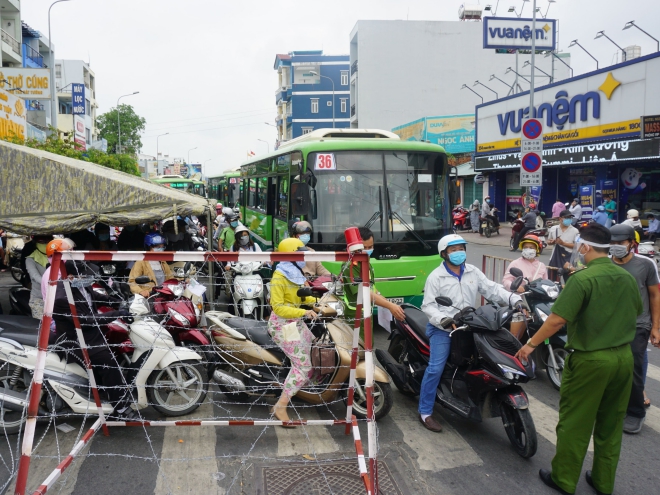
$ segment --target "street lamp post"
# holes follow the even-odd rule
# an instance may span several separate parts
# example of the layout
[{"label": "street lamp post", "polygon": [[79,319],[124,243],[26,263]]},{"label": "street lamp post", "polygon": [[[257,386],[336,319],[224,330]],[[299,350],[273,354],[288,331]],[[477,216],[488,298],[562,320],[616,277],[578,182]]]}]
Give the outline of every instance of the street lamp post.
[{"label": "street lamp post", "polygon": [[631,21],[627,23],[624,26],[623,30],[629,29],[629,28],[634,26],[635,27],[651,38],[656,41],[657,45],[657,50],[655,51],[660,51],[660,41],[652,36],[647,32],[642,29],[637,25],[636,26],[635,21]]},{"label": "street lamp post", "polygon": [[547,57],[551,55],[556,58],[569,68],[572,79],[573,76],[573,68],[569,65],[560,57],[553,51],[546,51],[545,53],[545,57]]},{"label": "street lamp post", "polygon": [[475,81],[474,86],[479,85],[483,86],[484,87],[495,94],[496,95],[496,99],[499,99],[498,93],[490,88],[479,81],[477,81],[479,80]]},{"label": "street lamp post", "polygon": [[493,74],[492,74],[489,79],[489,80],[493,81],[491,80],[495,79],[499,81],[511,89],[511,91],[515,91],[513,86],[507,83]]},{"label": "street lamp post", "polygon": [[190,164],[190,151],[196,150],[199,147],[195,147],[189,150],[188,151],[188,162],[186,163]]},{"label": "street lamp post", "polygon": [[333,126],[331,127],[335,128],[335,88],[333,79],[327,76],[320,75],[320,74],[315,71],[309,71],[309,73],[313,75],[317,75],[321,78],[325,78],[331,81],[332,85],[332,93],[333,97],[332,106],[333,122]]},{"label": "street lamp post", "polygon": [[512,72],[529,83],[530,83],[530,80],[521,75],[510,67],[504,72],[507,73]]},{"label": "street lamp post", "polygon": [[[536,66],[534,66],[535,69],[541,72],[548,77],[549,77],[551,84],[553,81],[553,77],[549,74]],[[531,63],[529,61],[525,61],[522,66],[523,68],[529,66],[531,66]]]},{"label": "street lamp post", "polygon": [[267,153],[271,152],[270,151],[269,147],[269,143],[267,141],[257,138],[258,141],[264,142],[267,146]]},{"label": "street lamp post", "polygon": [[118,154],[122,153],[121,152],[121,138],[120,119],[120,115],[119,102],[121,98],[128,96],[134,95],[139,93],[139,91],[137,91],[132,93],[123,95],[119,97],[117,101],[118,133],[118,138],[116,152]]},{"label": "street lamp post", "polygon": [[51,67],[50,68],[50,82],[52,95],[51,96],[51,123],[52,127],[57,128],[57,116],[58,112],[57,105],[57,91],[55,81],[55,74],[54,70],[55,64],[52,46],[50,15],[51,10],[54,5],[61,2],[69,1],[71,0],[57,0],[51,4],[48,10],[48,28],[49,50]]},{"label": "street lamp post", "polygon": [[603,32],[605,31],[599,31],[595,37],[594,39],[598,39],[599,38],[604,37],[610,41],[613,44],[622,52],[622,61],[626,61],[626,54],[625,50],[616,43],[608,36]]},{"label": "street lamp post", "polygon": [[169,134],[169,132],[162,134],[157,136],[157,154],[156,158],[158,162],[159,160],[159,138],[161,137]]},{"label": "street lamp post", "polygon": [[482,96],[472,89],[465,84],[464,83],[460,90],[464,89],[467,89],[472,92],[476,95],[481,99],[482,105],[484,102],[484,100]]},{"label": "street lamp post", "polygon": [[597,69],[599,69],[599,63],[597,59],[586,50],[583,46],[578,43],[577,39],[576,39],[572,41],[571,42],[568,47],[576,46],[577,45],[595,61],[597,66]]}]

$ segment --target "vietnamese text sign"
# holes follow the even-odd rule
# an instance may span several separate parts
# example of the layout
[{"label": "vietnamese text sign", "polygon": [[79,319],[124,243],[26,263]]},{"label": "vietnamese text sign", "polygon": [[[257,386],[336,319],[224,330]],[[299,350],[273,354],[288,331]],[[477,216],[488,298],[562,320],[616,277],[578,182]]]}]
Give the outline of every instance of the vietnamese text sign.
[{"label": "vietnamese text sign", "polygon": [[85,100],[85,88],[84,84],[78,83],[72,83],[72,99],[73,115],[85,115],[86,111]]},{"label": "vietnamese text sign", "polygon": [[12,138],[25,139],[26,135],[26,109],[23,100],[6,91],[0,90],[0,138]]},{"label": "vietnamese text sign", "polygon": [[535,46],[537,50],[554,50],[556,43],[556,20],[546,19],[537,19],[535,34],[532,33],[532,19],[520,18],[484,17],[483,20],[483,48],[508,49],[513,49],[522,48],[531,49],[532,45],[532,37],[535,36]]},{"label": "vietnamese text sign", "polygon": [[541,154],[530,152],[529,153],[521,154],[521,162],[520,185],[523,186],[537,186],[542,185],[541,174],[541,169],[542,161]]},{"label": "vietnamese text sign", "polygon": [[74,119],[74,140],[78,148],[79,149],[86,150],[86,138],[85,125],[84,118],[75,114]]},{"label": "vietnamese text sign", "polygon": [[0,89],[9,90],[20,90],[21,97],[27,99],[51,99],[51,89],[49,69],[20,68],[0,67]]},{"label": "vietnamese text sign", "polygon": [[641,138],[644,139],[652,138],[656,138],[660,137],[660,115],[654,115],[652,116],[645,116],[641,117]]},{"label": "vietnamese text sign", "polygon": [[425,140],[444,147],[449,153],[468,153],[474,151],[475,143],[475,121],[474,114],[460,114],[454,115],[427,117],[393,128],[392,131],[404,140],[414,140],[418,141]]}]

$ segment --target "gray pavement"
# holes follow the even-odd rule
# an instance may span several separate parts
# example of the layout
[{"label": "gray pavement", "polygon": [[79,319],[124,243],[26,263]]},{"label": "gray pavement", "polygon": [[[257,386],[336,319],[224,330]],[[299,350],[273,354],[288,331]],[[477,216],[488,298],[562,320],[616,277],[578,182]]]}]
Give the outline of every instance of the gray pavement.
[{"label": "gray pavement", "polygon": [[[247,427],[191,427],[111,428],[109,437],[98,434],[49,493],[114,495],[118,493],[143,494],[249,494],[264,493],[258,484],[259,466],[266,463],[300,462],[316,463],[329,459],[356,458],[352,438],[344,435],[343,427],[309,427],[292,429]],[[402,493],[431,495],[496,494],[509,495],[517,492],[535,495],[554,494],[538,480],[538,469],[549,467],[554,451],[559,394],[551,386],[546,376],[542,372],[537,379],[525,385],[539,438],[538,453],[528,461],[516,455],[510,446],[500,419],[491,419],[476,425],[437,407],[435,416],[445,427],[444,433],[434,434],[424,429],[417,420],[417,401],[395,391],[394,407],[389,415],[378,423],[379,455],[400,485]],[[654,404],[648,411],[646,424],[639,436],[624,435],[615,493],[622,495],[657,493],[660,476],[656,468],[660,435],[660,352],[650,347],[647,392]],[[76,429],[66,434],[47,424],[38,425],[29,487],[33,491],[66,454],[83,430],[83,422],[79,419],[65,421]],[[270,399],[253,404],[232,403],[214,387],[206,403],[189,419],[267,418]],[[20,443],[17,437],[0,438],[0,487],[9,478],[17,461]],[[307,419],[342,417],[343,403],[337,402],[321,408],[295,402],[296,414]],[[508,248],[479,244],[468,234],[468,261],[480,267],[483,254],[509,258]],[[6,289],[14,281],[3,274],[0,278],[0,300],[7,313]],[[375,332],[375,347],[387,348],[387,332],[379,328]],[[595,493],[582,479],[577,489],[578,495]],[[585,469],[590,468],[593,453],[590,449],[585,460]],[[366,451],[366,427],[361,423],[360,428]],[[155,420],[158,414],[147,408],[145,415]],[[548,252],[543,257],[547,263]]]}]

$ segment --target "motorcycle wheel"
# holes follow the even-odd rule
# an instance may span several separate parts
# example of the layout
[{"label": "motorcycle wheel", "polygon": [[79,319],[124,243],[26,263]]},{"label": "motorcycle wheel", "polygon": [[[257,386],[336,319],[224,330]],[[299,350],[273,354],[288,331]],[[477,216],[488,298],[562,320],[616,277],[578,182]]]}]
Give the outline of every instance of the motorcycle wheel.
[{"label": "motorcycle wheel", "polygon": [[[20,412],[4,409],[0,404],[0,435],[6,434],[9,435],[19,433],[27,419],[27,413],[25,416]],[[6,364],[0,372],[0,389],[5,388],[9,388],[9,382],[15,369]],[[15,391],[24,392],[27,390],[22,375],[14,388]]]},{"label": "motorcycle wheel", "polygon": [[523,458],[530,458],[537,452],[537,435],[534,423],[529,409],[516,409],[506,403],[502,403],[500,407],[503,424],[508,437],[516,452]]},{"label": "motorcycle wheel", "polygon": [[207,373],[202,363],[195,361],[182,361],[173,363],[163,369],[154,370],[147,380],[147,395],[150,405],[159,412],[167,416],[180,416],[188,414],[196,409],[204,402],[208,389],[208,382]]},{"label": "motorcycle wheel", "polygon": [[[391,409],[393,404],[393,392],[390,384],[374,381],[373,394],[374,401],[373,408],[375,419],[379,420],[385,417]],[[352,410],[356,417],[360,419],[367,419],[367,406],[365,380],[360,378],[356,378],[355,389],[353,400],[353,405]],[[346,387],[343,392],[345,405],[348,399],[348,388]]]},{"label": "motorcycle wheel", "polygon": [[[404,348],[405,339],[403,337],[396,335],[392,340],[388,349],[388,353],[400,364],[403,364],[402,359],[402,355]],[[405,389],[400,388],[395,381],[395,385],[401,394],[411,397],[415,397],[415,394]]]},{"label": "motorcycle wheel", "polygon": [[491,230],[489,224],[488,226],[484,228],[484,235],[488,238],[492,237],[491,236]]},{"label": "motorcycle wheel", "polygon": [[552,365],[548,355],[546,371],[549,379],[552,385],[556,390],[560,390],[562,379],[563,370],[565,365],[565,361],[569,354],[569,352],[562,348],[553,348],[554,357],[556,362],[559,369],[555,369]]},{"label": "motorcycle wheel", "polygon": [[11,268],[11,274],[15,281],[19,283],[21,283],[23,272],[20,268],[13,266]]}]

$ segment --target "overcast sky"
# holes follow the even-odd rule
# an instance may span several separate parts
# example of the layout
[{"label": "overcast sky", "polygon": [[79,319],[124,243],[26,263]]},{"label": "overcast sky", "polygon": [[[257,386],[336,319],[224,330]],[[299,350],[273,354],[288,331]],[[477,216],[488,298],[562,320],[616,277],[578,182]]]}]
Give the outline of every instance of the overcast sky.
[{"label": "overcast sky", "polygon": [[[234,168],[246,159],[247,149],[259,154],[266,152],[266,144],[256,139],[267,140],[272,151],[277,131],[263,122],[274,122],[277,76],[273,68],[275,54],[298,50],[323,49],[326,54],[348,54],[349,35],[357,20],[433,20],[456,21],[461,0],[337,0],[324,2],[311,0],[178,0],[73,0],[55,5],[51,12],[51,30],[57,58],[90,60],[96,76],[99,115],[115,106],[118,96],[136,91],[140,94],[122,99],[122,103],[130,103],[147,122],[142,152],[155,155],[157,134],[170,133],[160,138],[160,152],[187,159],[189,149],[198,147],[189,154],[192,164],[206,161],[207,175]],[[655,43],[635,28],[621,31],[626,21],[633,20],[656,38],[660,38],[660,0],[558,0],[550,6],[549,18],[559,19],[559,49],[566,50],[571,40],[576,39],[599,60],[601,67],[612,64],[616,48],[604,38],[593,40],[596,33],[602,29],[621,46],[640,44],[643,56],[656,50]],[[48,35],[47,12],[52,0],[22,0],[22,18],[28,25]],[[595,62],[577,47],[572,47],[571,56],[576,75],[595,69]],[[508,6],[515,6],[519,11],[523,0],[504,0],[499,3],[498,16],[507,16]],[[537,4],[545,14],[548,0],[537,0]],[[525,5],[524,14],[532,14],[530,2]],[[497,4],[497,0],[465,3]]]}]

